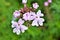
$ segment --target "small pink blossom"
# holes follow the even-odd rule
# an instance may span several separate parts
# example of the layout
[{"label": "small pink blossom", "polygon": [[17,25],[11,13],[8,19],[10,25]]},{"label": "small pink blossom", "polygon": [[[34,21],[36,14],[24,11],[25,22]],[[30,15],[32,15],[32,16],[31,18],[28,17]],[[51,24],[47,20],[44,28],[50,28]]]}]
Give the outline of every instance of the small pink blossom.
[{"label": "small pink blossom", "polygon": [[33,8],[37,9],[39,7],[38,3],[33,3]]},{"label": "small pink blossom", "polygon": [[49,3],[52,3],[52,0],[48,0]]},{"label": "small pink blossom", "polygon": [[48,2],[44,2],[44,6],[48,6],[50,4]]},{"label": "small pink blossom", "polygon": [[20,17],[20,11],[15,10],[15,13],[14,11],[13,15],[16,19],[19,15]]}]

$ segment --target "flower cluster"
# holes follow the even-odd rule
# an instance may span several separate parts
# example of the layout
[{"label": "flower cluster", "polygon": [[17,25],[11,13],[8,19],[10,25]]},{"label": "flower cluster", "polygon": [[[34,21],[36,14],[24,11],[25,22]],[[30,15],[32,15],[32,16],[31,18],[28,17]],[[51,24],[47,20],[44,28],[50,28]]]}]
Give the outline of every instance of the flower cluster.
[{"label": "flower cluster", "polygon": [[[36,11],[38,12],[33,11],[35,10],[39,7],[38,3],[33,3],[33,7],[28,8],[26,5],[27,0],[22,0],[23,5],[24,3],[24,8],[22,8],[19,10],[15,10],[15,12],[13,14],[13,19],[11,23],[12,23],[13,33],[16,33],[18,36],[20,33],[24,33],[26,29],[27,31],[28,27],[29,26],[24,25],[25,22],[30,21],[31,21],[31,24],[29,25],[34,26],[43,26],[44,19],[42,18],[44,15],[41,11],[41,10]],[[18,18],[18,21],[15,20]]]}]

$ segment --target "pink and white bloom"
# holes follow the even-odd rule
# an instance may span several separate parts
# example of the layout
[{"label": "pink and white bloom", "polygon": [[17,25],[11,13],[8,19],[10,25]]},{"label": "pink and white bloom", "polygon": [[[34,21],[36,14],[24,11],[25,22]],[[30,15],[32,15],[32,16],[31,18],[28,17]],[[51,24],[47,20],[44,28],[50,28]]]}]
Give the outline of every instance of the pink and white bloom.
[{"label": "pink and white bloom", "polygon": [[14,11],[13,15],[16,19],[19,15],[20,17],[20,11],[15,10],[15,13]]},{"label": "pink and white bloom", "polygon": [[29,20],[30,21],[34,19],[35,12],[29,11],[31,12],[28,12],[23,15],[23,19],[26,21]]},{"label": "pink and white bloom", "polygon": [[48,2],[44,2],[44,6],[48,6],[50,4]]},{"label": "pink and white bloom", "polygon": [[22,0],[22,2],[23,4],[27,3],[27,0]]},{"label": "pink and white bloom", "polygon": [[52,0],[48,0],[49,3],[52,3]]},{"label": "pink and white bloom", "polygon": [[14,28],[13,31],[14,34],[15,32],[18,36],[22,31],[22,33],[26,32],[24,31],[28,29],[29,28],[23,25],[24,21],[25,20],[19,19],[19,21],[18,22],[12,21],[12,28]]},{"label": "pink and white bloom", "polygon": [[29,12],[28,12],[24,14],[23,13],[23,18],[25,21],[29,20],[30,16]]},{"label": "pink and white bloom", "polygon": [[33,8],[36,9],[39,7],[38,3],[33,3]]},{"label": "pink and white bloom", "polygon": [[40,26],[38,25],[43,26],[44,19],[40,17],[42,17],[45,16],[41,13],[40,9],[35,16],[35,17],[32,23],[32,26]]}]

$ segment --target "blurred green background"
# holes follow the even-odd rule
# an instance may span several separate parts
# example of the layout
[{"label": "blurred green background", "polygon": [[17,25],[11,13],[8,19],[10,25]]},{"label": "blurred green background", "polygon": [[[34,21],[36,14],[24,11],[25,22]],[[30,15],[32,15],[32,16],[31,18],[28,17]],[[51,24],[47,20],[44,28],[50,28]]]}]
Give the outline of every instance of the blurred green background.
[{"label": "blurred green background", "polygon": [[45,14],[44,19],[45,17],[44,27],[37,27],[39,28],[35,27],[31,27],[24,33],[18,36],[12,32],[11,23],[12,18],[13,16],[13,12],[16,10],[20,10],[18,9],[23,8],[22,2],[21,1],[23,0],[0,0],[0,40],[60,40],[60,0],[53,0],[51,4],[47,7],[43,7],[45,6],[43,5],[45,1],[48,1],[46,0],[28,0],[27,7],[28,5],[28,7],[32,5],[31,3],[34,1],[38,3],[40,5],[39,9],[43,11],[42,12]]}]

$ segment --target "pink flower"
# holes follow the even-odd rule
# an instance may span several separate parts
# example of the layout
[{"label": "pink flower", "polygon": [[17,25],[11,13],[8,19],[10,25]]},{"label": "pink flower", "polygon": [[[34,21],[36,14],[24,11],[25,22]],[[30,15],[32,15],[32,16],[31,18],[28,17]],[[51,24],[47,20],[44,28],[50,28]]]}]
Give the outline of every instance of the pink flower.
[{"label": "pink flower", "polygon": [[40,26],[38,25],[43,26],[44,19],[40,17],[42,17],[45,16],[41,13],[40,9],[35,16],[35,17],[32,23],[32,26]]},{"label": "pink flower", "polygon": [[17,26],[17,27],[13,29],[13,33],[16,33],[18,36],[21,32],[24,33],[26,29],[27,30],[29,28],[23,25],[19,25],[21,26]]},{"label": "pink flower", "polygon": [[48,0],[49,3],[52,3],[52,0]]},{"label": "pink flower", "polygon": [[27,0],[22,0],[22,3],[27,3]]},{"label": "pink flower", "polygon": [[28,20],[30,16],[29,12],[26,12],[28,13],[23,14],[23,18],[26,22]]},{"label": "pink flower", "polygon": [[12,28],[14,28],[13,31],[14,34],[15,32],[18,36],[21,32],[24,33],[26,29],[27,30],[29,28],[23,25],[24,21],[21,19],[20,18],[18,22],[12,21]]},{"label": "pink flower", "polygon": [[23,19],[26,21],[29,20],[30,21],[34,19],[35,12],[34,12],[30,11],[32,12],[28,12],[23,15]]},{"label": "pink flower", "polygon": [[48,2],[44,2],[44,6],[48,6],[50,4]]},{"label": "pink flower", "polygon": [[33,8],[37,9],[39,7],[38,3],[33,3]]},{"label": "pink flower", "polygon": [[20,11],[15,10],[15,13],[14,11],[13,15],[16,19],[19,15],[20,17]]}]

